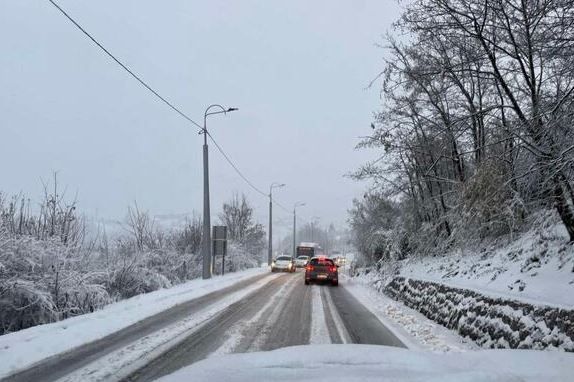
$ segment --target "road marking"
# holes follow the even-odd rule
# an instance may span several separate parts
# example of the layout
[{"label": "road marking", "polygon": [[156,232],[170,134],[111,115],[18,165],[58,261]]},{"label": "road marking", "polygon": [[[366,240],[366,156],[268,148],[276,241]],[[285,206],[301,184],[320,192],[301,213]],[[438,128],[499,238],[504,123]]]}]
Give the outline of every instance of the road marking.
[{"label": "road marking", "polygon": [[316,285],[311,285],[311,305],[312,309],[311,316],[311,326],[309,344],[330,344],[331,342],[324,311],[324,306],[319,287]]}]

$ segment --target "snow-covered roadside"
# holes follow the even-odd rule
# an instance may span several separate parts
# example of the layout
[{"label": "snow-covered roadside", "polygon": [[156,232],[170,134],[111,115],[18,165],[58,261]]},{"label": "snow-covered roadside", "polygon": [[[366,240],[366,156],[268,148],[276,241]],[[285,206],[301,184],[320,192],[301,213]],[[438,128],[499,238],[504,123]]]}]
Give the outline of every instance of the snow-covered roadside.
[{"label": "snow-covered roadside", "polygon": [[46,358],[65,352],[82,345],[99,339],[118,331],[146,318],[184,302],[224,288],[257,275],[268,272],[268,268],[264,267],[228,274],[222,277],[215,277],[209,280],[195,280],[167,289],[160,290],[117,302],[93,313],[75,317],[54,323],[34,327],[5,335],[0,336],[0,379],[18,370],[24,369]]},{"label": "snow-covered roadside", "polygon": [[347,276],[341,277],[345,288],[366,307],[410,349],[421,350],[429,350],[442,352],[447,351],[462,351],[478,348],[475,344],[459,336],[455,333],[434,322],[418,312],[384,295],[376,290],[370,280],[362,278],[351,278]]},{"label": "snow-covered roadside", "polygon": [[[77,381],[88,382],[102,382],[121,381],[171,348],[175,347],[192,333],[201,330],[202,326],[216,315],[232,304],[241,300],[246,296],[260,288],[269,282],[269,278],[264,278],[227,296],[203,310],[156,332],[142,338],[129,345],[110,353],[94,362],[77,370],[59,381],[64,382],[73,382]],[[280,276],[277,274],[268,276],[271,278]]]},{"label": "snow-covered roadside", "polygon": [[564,228],[559,224],[553,224],[545,221],[509,243],[494,243],[475,248],[464,248],[436,257],[411,258],[388,266],[399,269],[399,276],[435,282],[455,287],[473,290],[486,295],[508,299],[513,299],[536,305],[545,305],[569,309],[574,308],[574,246],[568,243],[568,238]]},{"label": "snow-covered roadside", "polygon": [[569,381],[574,373],[574,354],[552,352],[530,351],[487,350],[438,354],[377,345],[347,345],[311,345],[288,347],[266,352],[243,353],[209,358],[186,367],[160,379],[159,382],[210,381],[244,382],[257,381],[355,381],[359,382],[374,381],[455,381],[459,382],[554,381]]}]

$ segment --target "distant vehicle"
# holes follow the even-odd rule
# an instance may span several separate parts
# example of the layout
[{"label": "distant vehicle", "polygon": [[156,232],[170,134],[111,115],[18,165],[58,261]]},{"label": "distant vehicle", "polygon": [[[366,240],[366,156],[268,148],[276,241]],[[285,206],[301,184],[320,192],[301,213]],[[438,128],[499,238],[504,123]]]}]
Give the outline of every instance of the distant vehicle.
[{"label": "distant vehicle", "polygon": [[310,256],[301,255],[303,256],[298,256],[295,260],[295,264],[296,268],[305,268],[308,263],[310,258],[308,257]]},{"label": "distant vehicle", "polygon": [[278,271],[295,272],[295,264],[292,257],[283,255],[278,257],[272,262],[271,271],[274,272]]},{"label": "distant vehicle", "polygon": [[342,266],[346,264],[346,258],[340,255],[333,255],[329,257],[335,262],[335,263],[338,267]]},{"label": "distant vehicle", "polygon": [[303,242],[298,246],[296,248],[296,256],[297,258],[301,256],[307,256],[309,259],[313,257],[321,255],[323,252],[319,244],[315,243],[309,243]]},{"label": "distant vehicle", "polygon": [[305,285],[309,285],[312,281],[319,281],[330,282],[334,286],[338,286],[338,268],[333,260],[329,258],[325,257],[312,257],[305,269]]}]

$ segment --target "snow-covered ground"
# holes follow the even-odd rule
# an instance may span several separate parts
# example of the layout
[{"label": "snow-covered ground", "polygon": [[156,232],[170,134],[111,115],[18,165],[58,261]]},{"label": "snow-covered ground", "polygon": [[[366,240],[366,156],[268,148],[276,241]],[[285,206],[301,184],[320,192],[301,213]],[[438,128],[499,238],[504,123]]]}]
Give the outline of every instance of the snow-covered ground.
[{"label": "snow-covered ground", "polygon": [[[193,332],[200,330],[201,326],[230,305],[242,299],[249,294],[260,288],[270,280],[264,278],[225,297],[199,312],[142,338],[99,359],[79,369],[59,380],[61,382],[97,382],[104,381],[108,382],[124,380],[128,376],[168,350],[176,346],[183,341]],[[279,275],[272,275],[269,277],[276,277]]]},{"label": "snow-covered ground", "polygon": [[12,373],[16,370],[27,368],[41,360],[70,350],[84,344],[97,340],[127,327],[146,318],[161,312],[183,302],[194,299],[229,286],[268,271],[267,267],[227,274],[222,277],[215,277],[209,280],[193,280],[174,287],[136,296],[107,306],[101,310],[50,324],[37,326],[9,334],[0,336],[0,378]]},{"label": "snow-covered ground", "polygon": [[454,381],[460,382],[495,381],[570,381],[574,373],[574,354],[557,352],[492,350],[442,353],[423,352],[391,347],[372,345],[307,345],[284,348],[272,351],[237,354],[214,357],[201,361],[160,379],[159,382],[208,381],[247,382],[256,381],[372,381]]},{"label": "snow-covered ground", "polygon": [[570,309],[574,308],[574,245],[568,243],[568,238],[565,230],[561,224],[547,218],[540,218],[540,224],[535,224],[531,230],[506,243],[502,240],[475,248],[460,249],[440,257],[426,257],[409,259],[398,264],[400,275],[405,277],[437,282],[455,287],[469,289],[495,297],[515,299],[539,305],[548,305]]},{"label": "snow-covered ground", "polygon": [[410,349],[419,350],[430,350],[439,352],[452,351],[464,351],[478,348],[474,343],[461,337],[454,332],[449,330],[427,318],[423,315],[399,302],[392,299],[377,291],[369,280],[364,278],[355,278],[343,277],[345,288],[349,291],[365,306]]}]

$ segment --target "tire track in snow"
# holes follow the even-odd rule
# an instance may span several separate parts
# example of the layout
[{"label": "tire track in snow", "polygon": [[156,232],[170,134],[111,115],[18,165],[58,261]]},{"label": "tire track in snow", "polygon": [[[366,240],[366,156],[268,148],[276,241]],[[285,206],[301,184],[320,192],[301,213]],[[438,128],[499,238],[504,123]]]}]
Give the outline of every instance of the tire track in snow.
[{"label": "tire track in snow", "polygon": [[275,305],[270,306],[262,315],[258,323],[251,328],[248,328],[248,333],[234,352],[247,352],[263,350],[271,350],[287,346],[300,345],[307,344],[309,340],[309,332],[311,316],[311,296],[309,290],[305,287],[302,279],[300,275],[295,274],[290,277],[293,284],[280,295]]},{"label": "tire track in snow", "polygon": [[321,295],[325,312],[326,321],[332,343],[339,344],[344,344],[351,343],[352,341],[348,332],[339,314],[339,313],[332,300],[331,293],[331,288],[321,288]]},{"label": "tire track in snow", "polygon": [[[256,351],[262,340],[261,335],[266,331],[262,324],[270,323],[274,323],[280,311],[281,303],[288,297],[296,285],[297,278],[294,278],[277,289],[269,299],[255,315],[245,321],[241,321],[237,323],[230,328],[227,340],[215,351],[208,356],[211,357],[229,353],[240,352]],[[251,342],[251,344],[248,348],[238,349],[242,343]],[[255,333],[255,338],[248,338],[250,332]],[[262,317],[266,317],[265,321]]]},{"label": "tire track in snow", "polygon": [[118,381],[130,376],[135,371],[146,366],[178,346],[196,333],[201,334],[204,327],[209,326],[211,322],[229,307],[263,289],[268,285],[274,283],[278,276],[274,275],[270,277],[265,277],[250,285],[234,292],[201,310],[155,332],[142,337],[126,346],[112,352],[60,379],[61,382],[84,381],[88,382],[105,381]]}]

